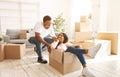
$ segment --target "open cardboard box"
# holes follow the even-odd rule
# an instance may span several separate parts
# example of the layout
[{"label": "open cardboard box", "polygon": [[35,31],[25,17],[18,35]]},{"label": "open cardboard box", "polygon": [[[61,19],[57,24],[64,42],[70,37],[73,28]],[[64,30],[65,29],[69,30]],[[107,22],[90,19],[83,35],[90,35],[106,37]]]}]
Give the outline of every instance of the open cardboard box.
[{"label": "open cardboard box", "polygon": [[0,44],[0,61],[3,61],[4,59],[4,44]]},{"label": "open cardboard box", "polygon": [[8,59],[19,59],[23,58],[23,57],[25,54],[25,44],[7,44],[4,46],[5,54],[5,58]]},{"label": "open cardboard box", "polygon": [[[69,52],[63,52],[56,50],[52,51],[49,55],[49,64],[61,73],[64,74],[76,71],[81,69],[81,64],[76,55],[73,54]],[[94,43],[90,42],[85,42],[81,43],[77,42],[71,42],[75,45],[82,45],[82,48],[88,49],[94,46]],[[85,57],[88,59],[90,59],[90,57],[86,55]]]},{"label": "open cardboard box", "polygon": [[80,70],[81,66],[81,64],[78,59],[75,55],[69,52],[63,52],[56,50],[52,51],[49,55],[49,64],[58,71],[63,74],[69,73],[72,72],[79,70]]}]

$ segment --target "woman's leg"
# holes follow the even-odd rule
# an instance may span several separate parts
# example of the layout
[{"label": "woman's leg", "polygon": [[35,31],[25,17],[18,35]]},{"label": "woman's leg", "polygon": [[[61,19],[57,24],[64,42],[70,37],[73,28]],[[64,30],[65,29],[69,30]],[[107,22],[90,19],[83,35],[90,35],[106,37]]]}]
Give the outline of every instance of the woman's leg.
[{"label": "woman's leg", "polygon": [[76,55],[81,63],[82,63],[83,67],[86,67],[86,63],[83,53],[84,55],[86,50],[84,49],[82,49],[74,47],[68,47],[68,50],[67,48],[66,52],[70,52]]},{"label": "woman's leg", "polygon": [[81,49],[74,47],[68,47],[68,50],[67,48],[66,52],[70,52],[76,55],[81,63],[83,67],[82,74],[83,75],[87,76],[88,77],[95,77],[95,75],[87,68],[85,59],[83,53],[84,55],[86,50],[85,49]]},{"label": "woman's leg", "polygon": [[77,56],[83,67],[84,69],[86,66],[86,62],[83,54],[78,54],[75,56]]},{"label": "woman's leg", "polygon": [[85,54],[89,51],[85,49],[81,49],[76,47],[74,47],[71,46],[67,48],[66,52],[70,52],[76,54]]}]

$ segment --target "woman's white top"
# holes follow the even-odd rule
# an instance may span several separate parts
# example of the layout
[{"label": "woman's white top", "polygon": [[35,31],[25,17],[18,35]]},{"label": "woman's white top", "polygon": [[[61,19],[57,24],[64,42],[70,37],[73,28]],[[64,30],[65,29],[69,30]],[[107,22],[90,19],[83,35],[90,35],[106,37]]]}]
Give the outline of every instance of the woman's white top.
[{"label": "woman's white top", "polygon": [[[67,49],[67,48],[66,44],[62,43],[64,44],[60,44],[57,48],[57,50],[64,51],[68,50]],[[51,48],[54,49],[55,49],[59,42],[60,41],[55,41],[51,44]]]}]

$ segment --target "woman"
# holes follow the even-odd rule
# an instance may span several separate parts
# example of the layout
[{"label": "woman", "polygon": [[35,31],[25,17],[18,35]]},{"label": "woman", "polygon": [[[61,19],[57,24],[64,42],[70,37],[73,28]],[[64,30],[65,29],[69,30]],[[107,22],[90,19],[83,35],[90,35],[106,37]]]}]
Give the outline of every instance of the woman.
[{"label": "woman", "polygon": [[101,45],[102,44],[98,44],[92,48],[88,50],[89,49],[80,49],[79,46],[74,46],[71,44],[66,43],[68,42],[68,38],[66,34],[64,33],[60,33],[58,36],[58,41],[54,41],[51,45],[52,49],[58,49],[60,51],[70,52],[76,55],[81,63],[83,67],[82,74],[83,75],[87,77],[95,77],[95,75],[91,72],[90,71],[87,67],[85,59],[83,54],[89,53],[87,54],[91,57],[95,57],[96,54],[99,49],[100,49]]}]

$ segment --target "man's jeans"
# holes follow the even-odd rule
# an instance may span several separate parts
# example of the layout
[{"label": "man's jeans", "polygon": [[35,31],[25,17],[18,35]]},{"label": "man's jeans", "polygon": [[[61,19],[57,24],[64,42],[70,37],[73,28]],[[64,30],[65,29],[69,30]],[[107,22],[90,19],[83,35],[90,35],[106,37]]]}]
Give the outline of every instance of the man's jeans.
[{"label": "man's jeans", "polygon": [[76,46],[74,47],[71,46],[67,48],[66,52],[70,52],[76,55],[81,63],[82,63],[82,65],[86,64],[86,62],[84,57],[85,51],[84,53],[85,49],[81,49]]},{"label": "man's jeans", "polygon": [[[31,44],[35,44],[36,46],[36,52],[39,58],[42,58],[42,52],[41,54],[42,50],[41,42],[39,41],[34,37],[30,37],[30,39],[28,40]],[[45,37],[44,40],[48,43],[50,44],[54,41],[48,37]]]}]

